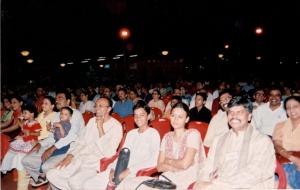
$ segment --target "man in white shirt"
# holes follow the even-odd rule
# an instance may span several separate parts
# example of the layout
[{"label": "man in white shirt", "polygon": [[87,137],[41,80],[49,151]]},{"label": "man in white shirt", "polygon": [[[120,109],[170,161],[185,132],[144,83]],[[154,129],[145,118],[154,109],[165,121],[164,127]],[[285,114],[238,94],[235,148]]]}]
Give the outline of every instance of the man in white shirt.
[{"label": "man in white shirt", "polygon": [[87,179],[95,175],[98,168],[100,168],[100,159],[113,156],[116,152],[122,137],[122,126],[118,121],[109,115],[112,108],[111,101],[107,98],[99,98],[95,104],[95,108],[96,116],[90,119],[83,134],[76,140],[74,146],[71,147],[64,160],[59,163],[57,167],[51,170],[47,173],[47,177],[51,184],[51,189],[61,189],[65,190],[70,189],[82,189],[82,183]]},{"label": "man in white shirt", "polygon": [[269,102],[257,108],[253,113],[253,118],[255,125],[259,131],[260,131],[264,134],[271,136],[272,136],[276,124],[287,119],[286,113],[283,107],[283,105],[281,101],[281,92],[279,87],[272,87],[270,90],[269,98]]}]

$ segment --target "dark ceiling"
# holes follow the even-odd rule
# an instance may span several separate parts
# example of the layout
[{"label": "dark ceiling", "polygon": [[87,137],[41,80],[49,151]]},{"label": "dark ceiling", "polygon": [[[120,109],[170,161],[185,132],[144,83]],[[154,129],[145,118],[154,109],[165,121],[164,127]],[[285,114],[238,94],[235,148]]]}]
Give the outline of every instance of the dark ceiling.
[{"label": "dark ceiling", "polygon": [[[2,41],[2,63],[7,64],[17,64],[23,60],[19,53],[23,48],[31,51],[31,55],[37,64],[45,65],[56,64],[67,61],[73,61],[102,56],[111,56],[121,52],[123,43],[118,36],[118,29],[126,25],[132,32],[131,38],[127,41],[131,46],[134,52],[145,57],[157,56],[160,51],[165,49],[170,50],[170,55],[196,58],[200,56],[210,56],[215,55],[222,50],[224,43],[228,42],[236,53],[243,56],[254,55],[258,52],[262,54],[272,61],[285,56],[297,59],[299,52],[300,21],[299,16],[300,12],[299,5],[296,1],[268,1],[264,2],[256,0],[248,1],[214,1],[144,0],[98,0],[88,1],[60,0],[2,0]],[[264,30],[263,36],[256,36],[253,29],[257,26],[262,26]]]}]

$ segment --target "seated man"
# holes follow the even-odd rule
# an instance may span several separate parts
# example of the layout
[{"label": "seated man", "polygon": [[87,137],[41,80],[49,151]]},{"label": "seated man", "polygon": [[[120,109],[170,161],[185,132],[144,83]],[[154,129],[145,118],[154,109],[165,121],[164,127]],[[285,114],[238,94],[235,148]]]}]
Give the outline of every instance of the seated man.
[{"label": "seated man", "polygon": [[291,96],[286,98],[284,102],[284,107],[289,117],[286,121],[277,124],[274,131],[273,136],[273,140],[278,157],[279,161],[283,161],[288,162],[282,165],[287,174],[288,185],[295,189],[300,189],[300,139],[299,141],[300,135],[300,97],[295,96]]},{"label": "seated man", "polygon": [[262,134],[254,127],[250,123],[253,106],[250,100],[238,96],[229,101],[227,115],[229,124],[231,128],[228,132],[215,138],[209,152],[207,160],[204,162],[204,166],[199,170],[199,178],[195,186],[195,189],[231,189],[235,188],[239,189],[246,188],[260,189],[267,188],[269,189],[274,188],[274,174],[276,165],[275,158],[275,153],[272,141],[268,136]]},{"label": "seated man", "polygon": [[109,115],[112,108],[112,102],[107,98],[99,98],[95,104],[95,108],[96,116],[90,119],[85,129],[85,133],[80,136],[75,142],[74,146],[71,146],[64,160],[59,163],[57,167],[51,170],[46,174],[53,190],[57,188],[65,190],[70,189],[82,189],[83,182],[93,176],[95,176],[100,163],[100,159],[106,157],[110,157],[114,155],[122,137],[122,126],[118,121]]}]

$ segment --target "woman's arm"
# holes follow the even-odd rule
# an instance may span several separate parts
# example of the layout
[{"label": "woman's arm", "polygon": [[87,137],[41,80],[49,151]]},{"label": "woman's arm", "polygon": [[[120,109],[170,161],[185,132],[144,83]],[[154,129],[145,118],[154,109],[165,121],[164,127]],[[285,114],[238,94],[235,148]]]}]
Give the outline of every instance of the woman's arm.
[{"label": "woman's arm", "polygon": [[171,166],[175,168],[183,170],[189,168],[194,162],[195,155],[197,150],[193,148],[188,147],[183,158],[181,159],[165,159],[165,163],[166,163]]},{"label": "woman's arm", "polygon": [[166,162],[167,158],[165,156],[164,152],[160,151],[158,162],[157,168],[158,172],[174,171],[172,172],[177,171],[178,171],[180,170],[167,163]]},{"label": "woman's arm", "polygon": [[9,132],[13,131],[17,129],[21,126],[21,122],[17,119],[14,119],[14,121],[13,125],[7,128],[2,130],[2,132]]},{"label": "woman's arm", "polygon": [[4,122],[1,122],[1,129],[5,128],[10,125],[13,121],[14,120],[12,116],[11,119],[8,120]]}]

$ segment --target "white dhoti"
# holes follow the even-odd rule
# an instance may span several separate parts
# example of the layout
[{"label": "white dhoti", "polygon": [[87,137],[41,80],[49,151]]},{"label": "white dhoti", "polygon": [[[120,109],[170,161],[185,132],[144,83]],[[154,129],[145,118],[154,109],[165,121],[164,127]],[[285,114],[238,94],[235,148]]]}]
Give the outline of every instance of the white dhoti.
[{"label": "white dhoti", "polygon": [[82,190],[83,188],[83,183],[87,180],[93,176],[97,175],[97,169],[98,163],[84,162],[79,159],[74,159],[67,167],[63,168],[57,168],[50,170],[47,174],[47,178],[50,182],[51,184],[60,189],[67,190]]}]

